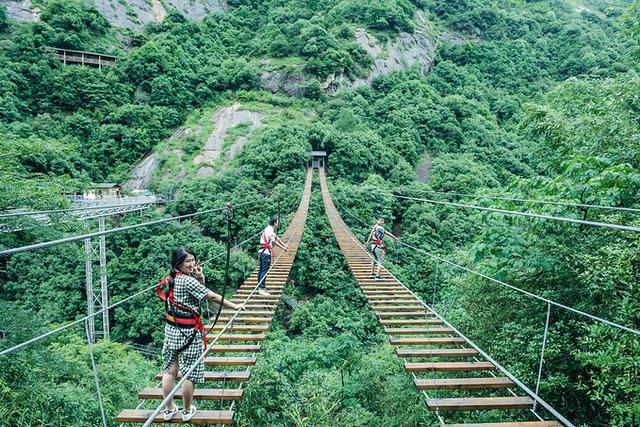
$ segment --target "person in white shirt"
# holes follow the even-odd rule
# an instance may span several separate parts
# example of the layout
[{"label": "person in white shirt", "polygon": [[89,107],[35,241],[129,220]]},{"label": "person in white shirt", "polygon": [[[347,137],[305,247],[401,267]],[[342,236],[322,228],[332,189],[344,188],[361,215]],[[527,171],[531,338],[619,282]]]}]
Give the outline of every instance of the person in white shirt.
[{"label": "person in white shirt", "polygon": [[260,241],[259,258],[260,268],[258,276],[258,291],[260,295],[265,296],[271,295],[266,290],[266,276],[271,264],[272,256],[272,252],[274,245],[279,247],[286,251],[288,250],[288,245],[284,244],[280,238],[275,234],[280,225],[279,217],[276,215],[269,220],[269,225],[264,230],[261,236]]}]

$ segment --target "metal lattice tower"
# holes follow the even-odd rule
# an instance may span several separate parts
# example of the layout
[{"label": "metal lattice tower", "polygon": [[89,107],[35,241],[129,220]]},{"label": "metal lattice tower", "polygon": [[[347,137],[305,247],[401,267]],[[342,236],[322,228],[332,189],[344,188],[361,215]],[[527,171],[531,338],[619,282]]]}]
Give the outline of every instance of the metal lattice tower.
[{"label": "metal lattice tower", "polygon": [[[85,239],[85,257],[86,287],[88,314],[90,316],[96,312],[108,307],[108,291],[105,235],[100,235],[97,243],[89,239]],[[103,339],[110,339],[109,320],[109,312],[106,310],[102,312],[102,331],[96,331],[96,317],[90,317],[88,321],[89,335],[94,343],[98,335],[101,335]],[[94,277],[93,266],[93,262],[97,258],[99,262],[99,267],[100,287],[96,288],[93,281]],[[104,217],[98,218],[99,232],[105,231],[105,221]]]}]

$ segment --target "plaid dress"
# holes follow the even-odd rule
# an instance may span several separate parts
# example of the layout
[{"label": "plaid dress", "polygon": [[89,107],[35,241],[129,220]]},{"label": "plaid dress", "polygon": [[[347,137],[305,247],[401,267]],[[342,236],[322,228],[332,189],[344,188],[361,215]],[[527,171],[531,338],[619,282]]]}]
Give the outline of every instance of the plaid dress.
[{"label": "plaid dress", "polygon": [[[203,338],[202,334],[194,329],[181,328],[165,323],[165,334],[162,352],[164,369],[166,373],[177,357],[178,361],[180,374],[184,374],[196,361],[202,354],[204,350]],[[192,276],[186,275],[180,275],[175,278],[174,297],[176,303],[190,308],[197,312],[199,311],[201,302],[206,296],[209,290]],[[194,383],[204,383],[204,358],[187,378]],[[190,313],[175,309],[175,313],[179,316],[188,316]],[[178,351],[187,344],[193,336],[192,342],[182,351]]]}]

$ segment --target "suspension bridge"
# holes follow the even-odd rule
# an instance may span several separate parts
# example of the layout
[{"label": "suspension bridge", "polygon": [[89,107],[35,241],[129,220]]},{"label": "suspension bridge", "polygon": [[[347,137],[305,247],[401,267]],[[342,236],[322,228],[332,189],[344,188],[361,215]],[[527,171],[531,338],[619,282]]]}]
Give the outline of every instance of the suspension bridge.
[{"label": "suspension bridge", "polygon": [[[326,213],[339,246],[360,289],[408,375],[412,378],[414,386],[423,396],[426,407],[435,414],[441,427],[544,427],[573,426],[572,422],[539,396],[539,385],[541,377],[551,309],[562,309],[635,335],[640,335],[640,331],[542,297],[407,244],[402,244],[444,263],[543,302],[547,304],[547,316],[536,387],[531,389],[424,301],[386,268],[381,268],[381,280],[370,276],[372,256],[343,220],[331,197],[324,169],[319,167],[319,180]],[[231,302],[246,305],[244,310],[223,309],[219,318],[207,325],[206,346],[200,359],[186,370],[171,392],[165,398],[159,385],[153,388],[142,388],[138,395],[140,402],[137,408],[121,410],[115,420],[120,423],[182,423],[179,414],[169,421],[162,420],[161,411],[171,398],[181,399],[181,385],[201,360],[208,369],[205,373],[205,386],[195,390],[194,400],[208,401],[207,409],[198,411],[190,424],[233,425],[235,411],[244,396],[244,388],[251,378],[251,368],[255,365],[273,317],[284,294],[288,279],[305,227],[311,195],[313,170],[309,168],[299,205],[282,238],[289,246],[289,251],[274,250],[274,259],[265,281],[272,295],[264,296],[258,293],[258,268],[254,270],[232,296]],[[85,324],[103,425],[107,424],[100,393],[100,386],[88,326],[95,316],[137,297],[149,294],[154,285],[84,317],[0,352],[1,357],[79,324]],[[219,212],[225,208],[216,208],[190,214],[109,230],[1,251],[3,257],[51,246],[119,232],[129,229]],[[490,411],[501,421],[480,423],[459,423],[448,414]],[[635,227],[593,222],[585,225],[610,228],[626,232],[636,232]],[[536,219],[577,223],[573,219],[536,215]],[[237,248],[257,238],[255,233],[235,246]],[[472,209],[473,205],[457,204],[459,208]],[[493,208],[494,213],[506,213]],[[219,254],[204,263],[224,255]],[[156,409],[142,409],[151,405]]]}]

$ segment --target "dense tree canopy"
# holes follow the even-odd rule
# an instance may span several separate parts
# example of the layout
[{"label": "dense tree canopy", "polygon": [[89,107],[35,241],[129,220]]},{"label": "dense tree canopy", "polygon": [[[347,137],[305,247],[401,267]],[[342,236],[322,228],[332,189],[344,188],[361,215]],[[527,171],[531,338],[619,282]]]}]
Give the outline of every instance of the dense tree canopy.
[{"label": "dense tree canopy", "polygon": [[[228,10],[194,22],[171,10],[162,23],[147,24],[141,32],[121,32],[85,2],[52,0],[43,4],[39,22],[17,24],[0,8],[0,208],[50,209],[69,206],[65,195],[84,189],[92,182],[124,182],[134,163],[150,150],[166,146],[184,151],[183,163],[164,155],[150,189],[174,199],[163,208],[108,219],[108,228],[254,200],[260,203],[236,209],[232,234],[239,242],[257,233],[271,214],[282,213],[286,225],[299,199],[310,150],[327,150],[332,196],[346,221],[363,241],[374,215],[384,215],[403,242],[526,290],[636,329],[640,326],[637,238],[630,233],[511,217],[399,199],[386,194],[394,191],[428,198],[640,226],[634,213],[448,195],[442,192],[552,200],[637,208],[640,197],[640,81],[638,77],[640,2],[619,0],[559,1],[310,0],[227,0]],[[385,340],[341,256],[315,186],[308,221],[287,292],[298,304],[278,311],[236,418],[238,426],[437,425]],[[634,336],[553,307],[540,395],[578,425],[631,426],[640,418],[638,371],[640,345]],[[390,248],[389,265],[393,272],[529,386],[535,385],[547,306],[397,244]],[[99,415],[83,329],[79,327],[6,357],[0,376],[0,418],[21,425],[98,425]],[[86,313],[83,246],[74,242],[1,260],[0,329],[8,333],[0,348],[6,348]],[[107,240],[110,299],[116,302],[166,276],[172,247],[190,245],[203,261],[223,252],[227,236],[224,212],[111,235]],[[149,294],[111,310],[112,342],[100,341],[94,348],[110,424],[119,409],[136,406],[135,395],[143,385],[153,386],[159,360],[142,358],[128,343],[159,349],[162,342],[162,305]],[[415,12],[422,11],[438,41],[436,61],[426,74],[416,67],[388,73],[367,86],[343,89],[329,96],[325,88],[338,76],[348,81],[368,75],[374,60],[355,37],[361,27],[384,43],[405,32],[427,31],[415,24]],[[192,162],[211,130],[211,112],[234,103],[262,114],[262,128],[253,131],[248,121],[232,130],[248,140],[237,156],[205,178],[196,176]],[[60,214],[48,228],[34,220],[6,220],[21,231],[0,234],[0,249],[92,231],[93,223],[81,224]],[[119,56],[118,64],[101,69],[62,65],[48,47],[97,51]],[[231,283],[236,287],[254,267],[256,242],[251,241],[231,255]],[[300,98],[262,91],[263,75],[276,72],[301,83]],[[205,266],[209,286],[219,291],[224,273],[222,263],[214,260]],[[203,131],[183,139],[170,137],[187,128]],[[426,183],[417,181],[416,167],[427,168]],[[472,420],[496,421],[492,413]],[[184,167],[183,179],[171,179]]]}]

